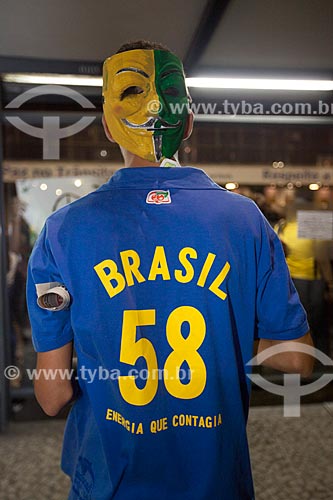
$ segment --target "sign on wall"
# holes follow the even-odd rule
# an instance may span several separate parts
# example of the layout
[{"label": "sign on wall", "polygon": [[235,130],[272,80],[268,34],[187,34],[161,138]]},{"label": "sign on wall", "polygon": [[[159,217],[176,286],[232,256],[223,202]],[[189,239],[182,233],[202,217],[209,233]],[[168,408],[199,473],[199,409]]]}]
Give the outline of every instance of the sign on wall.
[{"label": "sign on wall", "polygon": [[[291,183],[298,185],[308,185],[312,183],[320,183],[323,185],[333,185],[333,167],[317,167],[301,166],[278,168],[274,168],[270,166],[244,165],[231,165],[202,164],[193,166],[205,170],[217,183],[224,184],[228,182],[234,182],[245,185],[265,185],[274,183],[281,186]],[[122,164],[105,162],[77,162],[45,161],[26,162],[18,161],[5,161],[3,164],[3,174],[4,182],[13,182],[17,180],[36,178],[76,176],[82,176],[86,175],[98,177],[106,179],[110,177],[115,171],[123,166]]]}]

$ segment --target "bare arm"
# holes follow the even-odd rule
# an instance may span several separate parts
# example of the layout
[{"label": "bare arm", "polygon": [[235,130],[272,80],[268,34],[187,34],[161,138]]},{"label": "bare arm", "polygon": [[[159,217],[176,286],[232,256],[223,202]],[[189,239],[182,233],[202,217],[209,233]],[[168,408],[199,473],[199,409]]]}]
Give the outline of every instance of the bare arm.
[{"label": "bare arm", "polygon": [[[289,352],[285,352],[273,355],[262,363],[265,366],[273,368],[277,370],[289,373],[298,373],[303,377],[308,377],[312,374],[314,362],[314,358],[307,354],[290,350]],[[283,344],[287,347],[290,345],[290,342],[298,342],[313,347],[312,339],[309,331],[307,334],[297,339],[290,341],[279,341],[264,339],[260,339],[258,347],[258,354],[270,347]]]},{"label": "bare arm", "polygon": [[[36,398],[38,402],[46,414],[50,416],[54,416],[73,398],[73,389],[69,374],[72,366],[72,356],[73,346],[71,342],[57,349],[46,352],[41,352],[37,354],[37,370],[40,378],[34,382],[34,387]],[[51,374],[53,370],[54,380],[51,377],[47,378],[47,373]],[[63,374],[63,380],[61,376]]]}]

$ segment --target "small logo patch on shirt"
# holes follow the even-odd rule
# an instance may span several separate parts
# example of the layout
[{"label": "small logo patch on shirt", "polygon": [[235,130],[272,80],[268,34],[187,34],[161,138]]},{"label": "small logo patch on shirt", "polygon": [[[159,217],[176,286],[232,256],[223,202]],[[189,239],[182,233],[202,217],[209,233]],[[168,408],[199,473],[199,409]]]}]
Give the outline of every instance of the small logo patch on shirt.
[{"label": "small logo patch on shirt", "polygon": [[146,199],[146,203],[151,204],[170,204],[171,202],[171,198],[169,190],[165,191],[161,190],[155,190],[149,192]]}]

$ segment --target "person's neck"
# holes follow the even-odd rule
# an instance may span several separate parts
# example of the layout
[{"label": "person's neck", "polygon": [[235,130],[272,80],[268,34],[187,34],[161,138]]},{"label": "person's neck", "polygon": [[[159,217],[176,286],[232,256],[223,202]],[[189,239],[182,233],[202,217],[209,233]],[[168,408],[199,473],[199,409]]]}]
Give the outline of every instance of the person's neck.
[{"label": "person's neck", "polygon": [[[162,165],[158,162],[151,162],[132,153],[120,146],[120,148],[124,161],[124,166],[127,167],[133,168],[138,167],[159,167]],[[178,163],[178,157],[177,152],[171,159],[173,163],[179,164]]]},{"label": "person's neck", "polygon": [[130,168],[139,167],[159,167],[160,163],[155,162],[151,162],[126,151],[127,152],[123,152],[124,161],[125,167],[132,167]]}]

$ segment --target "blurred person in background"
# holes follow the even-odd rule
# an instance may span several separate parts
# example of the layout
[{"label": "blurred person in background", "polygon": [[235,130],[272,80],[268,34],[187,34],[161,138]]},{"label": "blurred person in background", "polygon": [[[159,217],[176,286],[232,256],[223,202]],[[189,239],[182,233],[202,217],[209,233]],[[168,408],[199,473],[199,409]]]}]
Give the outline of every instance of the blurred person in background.
[{"label": "blurred person in background", "polygon": [[285,216],[285,207],[282,206],[278,199],[277,194],[277,189],[275,185],[269,185],[264,187],[263,195],[258,199],[256,200],[261,210],[267,219],[273,227],[277,224],[280,219]]},{"label": "blurred person in background", "polygon": [[[298,233],[297,210],[297,204],[295,205],[289,209],[287,218],[279,221],[275,228],[284,248],[286,259],[293,282],[298,292],[301,301],[307,313],[310,327],[316,347],[324,352],[328,354],[330,350],[329,332],[327,318],[325,311],[325,300],[332,304],[333,298],[333,276],[329,253],[329,241],[304,238],[299,238]],[[304,209],[304,204],[300,204]]]},{"label": "blurred person in background", "polygon": [[[29,323],[25,295],[28,261],[31,251],[29,226],[24,216],[24,206],[15,195],[11,200],[9,213],[6,230],[7,266],[7,273],[6,277],[8,294],[9,318],[11,341],[11,363],[21,368],[24,366],[24,347],[26,339],[25,330]],[[21,377],[11,381],[11,385],[15,387],[20,386],[21,382]]]}]

